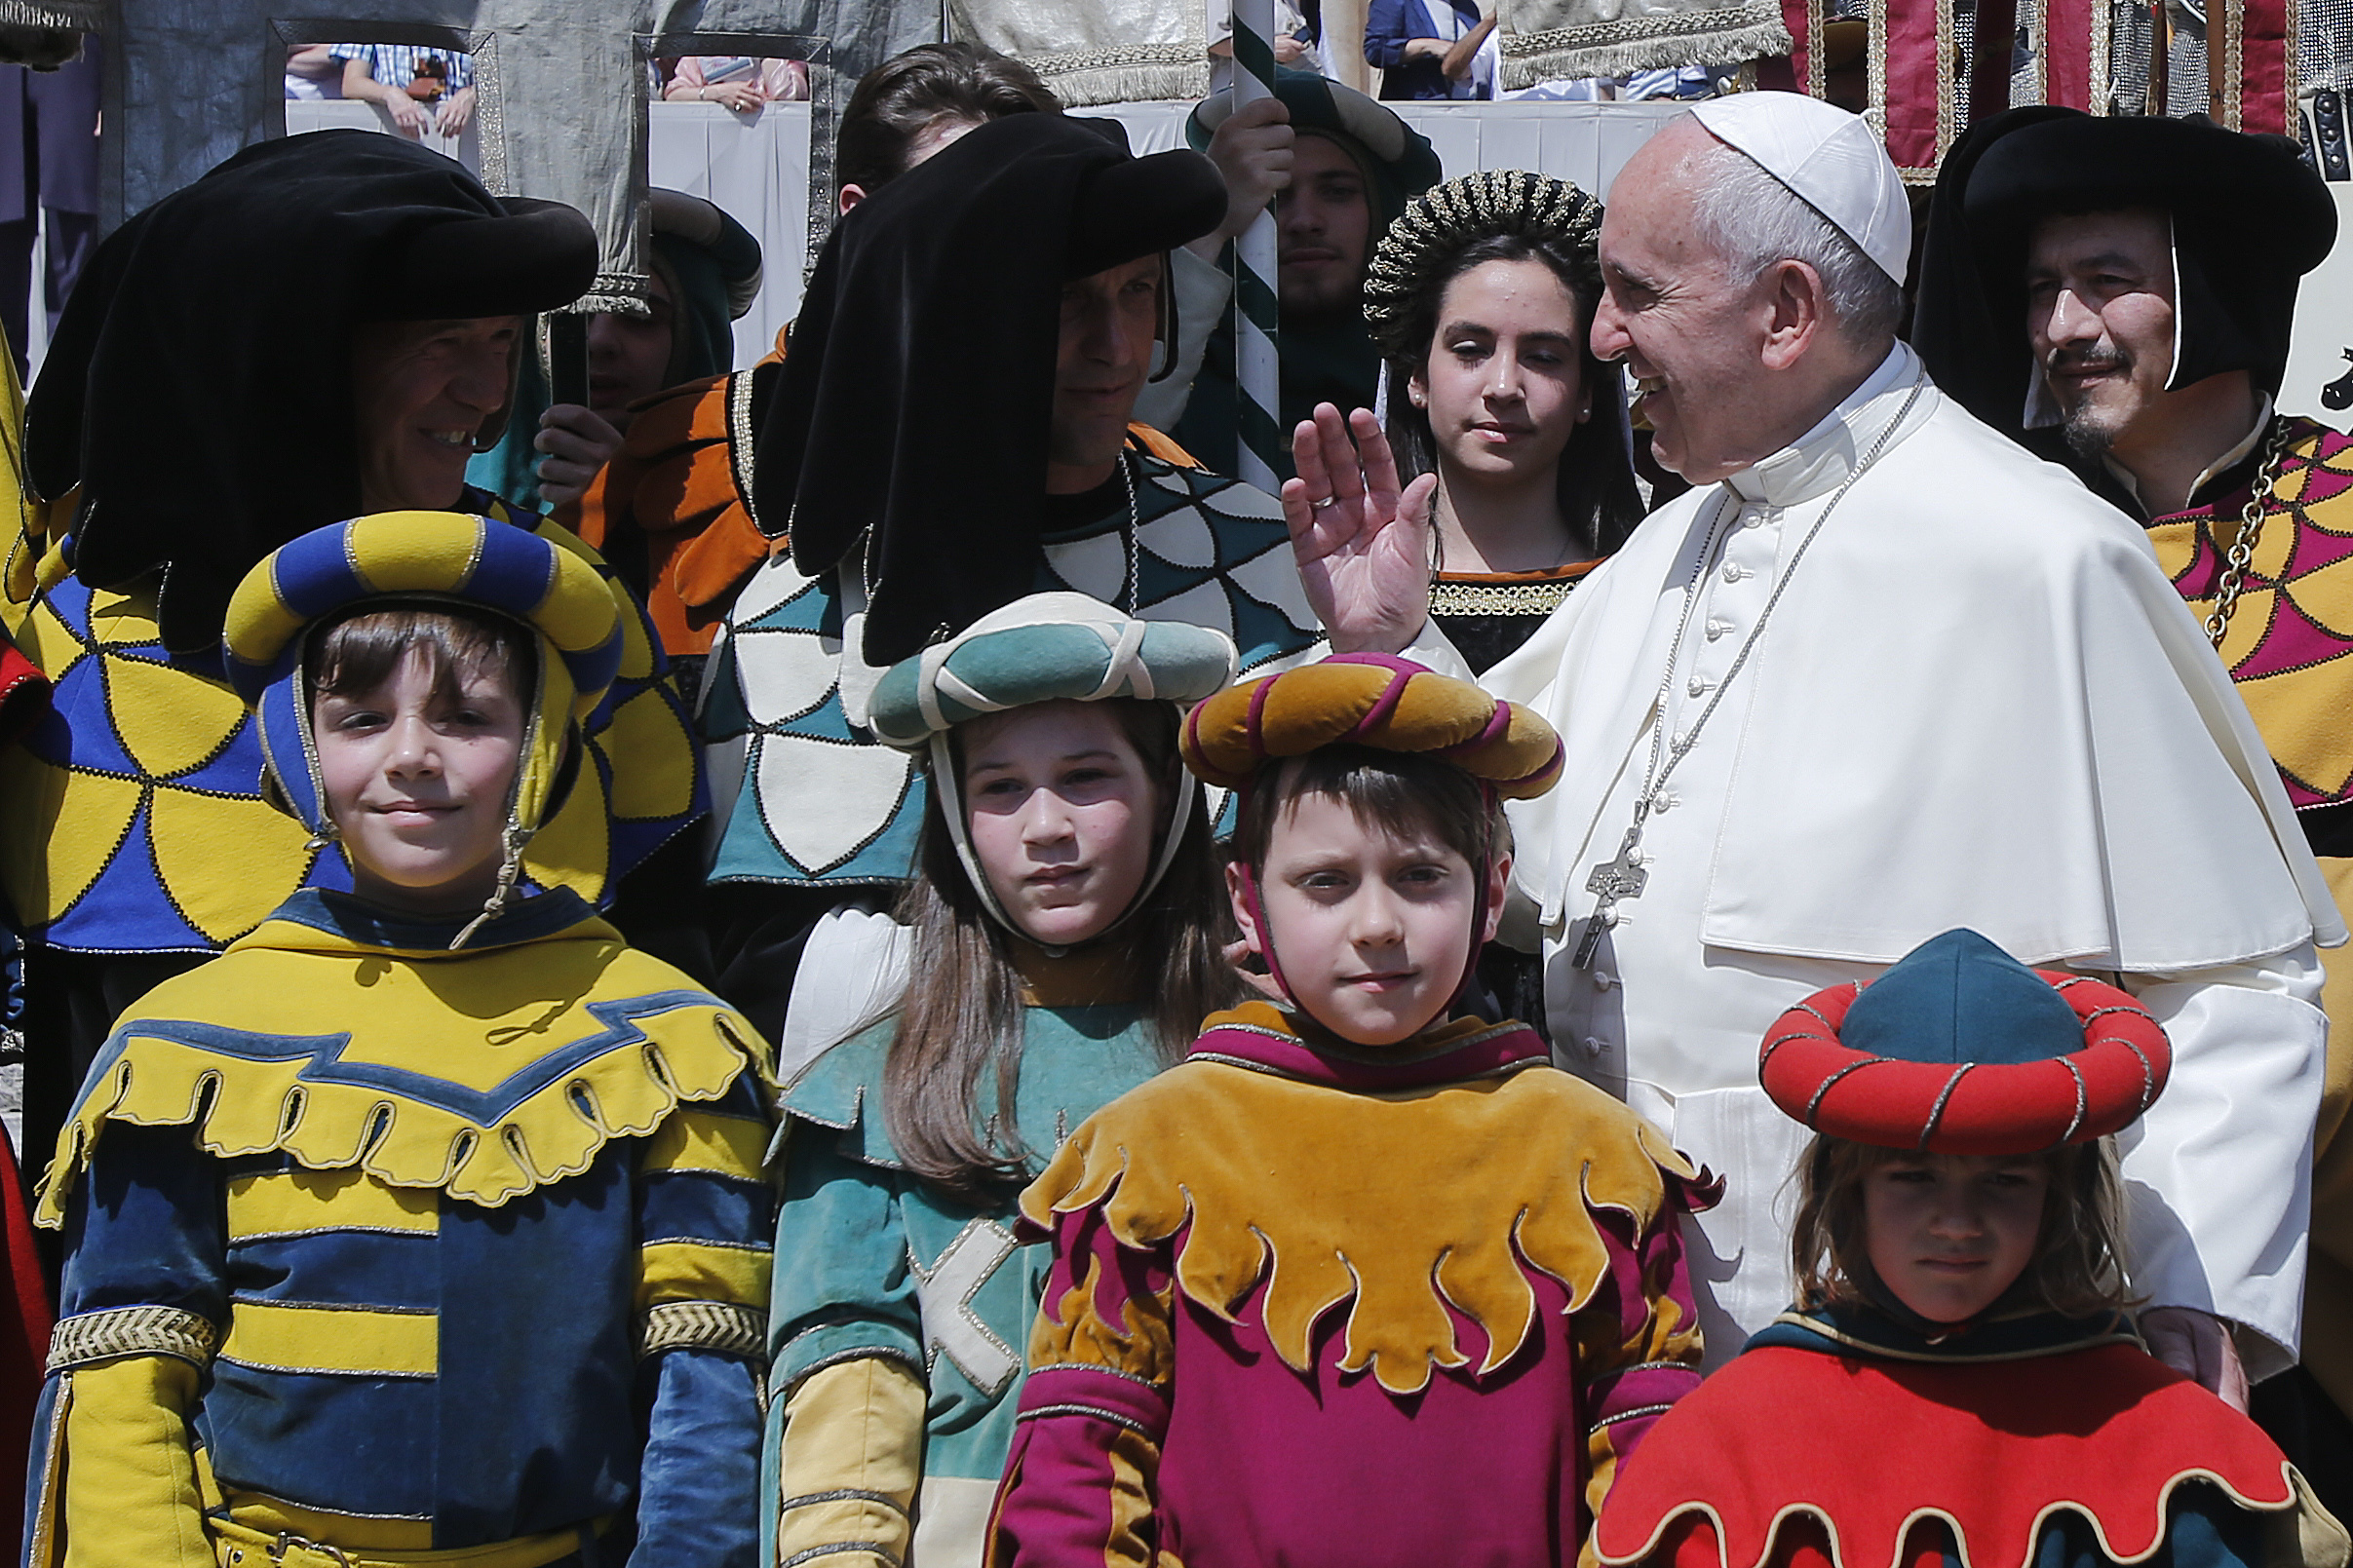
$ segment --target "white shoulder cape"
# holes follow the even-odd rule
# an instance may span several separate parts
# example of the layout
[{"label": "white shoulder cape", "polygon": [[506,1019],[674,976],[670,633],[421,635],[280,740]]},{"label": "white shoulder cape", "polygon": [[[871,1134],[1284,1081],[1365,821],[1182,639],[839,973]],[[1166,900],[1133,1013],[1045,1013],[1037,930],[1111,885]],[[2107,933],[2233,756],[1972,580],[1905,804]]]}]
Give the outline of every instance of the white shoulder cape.
[{"label": "white shoulder cape", "polygon": [[[1972,926],[2025,961],[2163,975],[2343,941],[2346,934],[2254,724],[2195,619],[2159,568],[2141,530],[2061,469],[2034,459],[1929,388],[1876,466],[1854,485],[1801,561],[1740,682],[1755,684],[1747,705],[1728,703],[1717,722],[1745,723],[1727,799],[1704,805],[1722,814],[1700,929],[1705,943],[1746,951],[1883,965],[1954,925]],[[1484,686],[1547,713],[1565,739],[1566,773],[1554,794],[1516,810],[1522,887],[1552,932],[1590,911],[1586,867],[1617,852],[1626,807],[1603,813],[1622,776],[1645,766],[1651,714],[1691,572],[1720,492],[1712,485],[1665,506],[1513,657],[1486,672]]]}]

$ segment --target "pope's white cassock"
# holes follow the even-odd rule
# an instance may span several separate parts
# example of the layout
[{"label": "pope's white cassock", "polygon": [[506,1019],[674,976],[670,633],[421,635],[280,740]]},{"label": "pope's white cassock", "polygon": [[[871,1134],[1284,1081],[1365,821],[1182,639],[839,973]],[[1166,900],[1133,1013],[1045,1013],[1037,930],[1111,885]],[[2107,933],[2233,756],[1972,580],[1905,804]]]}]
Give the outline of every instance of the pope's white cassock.
[{"label": "pope's white cassock", "polygon": [[[1522,943],[1541,935],[1548,1017],[1561,1065],[1613,1090],[1728,1182],[1727,1198],[1688,1237],[1713,1364],[1790,1302],[1791,1172],[1807,1137],[1757,1088],[1758,1045],[1779,1013],[1819,988],[1871,975],[1948,928],[1971,926],[2025,961],[2114,976],[2165,1024],[2176,1055],[2170,1089],[2123,1137],[2133,1283],[2154,1305],[2194,1306],[2259,1331],[2241,1338],[2254,1376],[2283,1367],[2297,1343],[2313,1124],[2326,1036],[2315,946],[2343,940],[2337,916],[2241,700],[2135,524],[1941,397],[1901,344],[1875,373],[1798,443],[1659,510],[1485,686],[1546,713],[1565,739],[1566,775],[1552,795],[1515,808]],[[1647,885],[1617,903],[1589,969],[1571,962],[1595,904],[1590,870],[1618,854],[1651,760],[1654,726],[1684,735],[1772,604],[1761,637],[1665,787],[1639,846]],[[1884,433],[1890,440],[1792,569],[1808,525]]]}]

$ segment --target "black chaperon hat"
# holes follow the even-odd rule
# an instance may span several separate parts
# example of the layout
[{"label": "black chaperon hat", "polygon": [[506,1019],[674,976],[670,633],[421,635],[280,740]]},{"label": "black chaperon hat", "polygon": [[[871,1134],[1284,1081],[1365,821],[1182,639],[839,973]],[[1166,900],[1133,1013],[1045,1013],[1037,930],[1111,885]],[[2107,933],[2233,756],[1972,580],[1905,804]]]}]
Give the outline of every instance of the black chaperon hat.
[{"label": "black chaperon hat", "polygon": [[796,566],[814,576],[842,562],[864,536],[864,574],[870,594],[862,654],[869,665],[886,666],[1034,590],[1062,284],[1180,245],[1214,229],[1226,212],[1226,188],[1212,163],[1189,150],[1134,158],[1116,122],[1024,113],[983,124],[852,210],[829,240],[809,282],[779,382],[754,441],[754,508],[772,531],[789,532]]},{"label": "black chaperon hat", "polygon": [[244,149],[191,184],[135,214],[100,245],[66,308],[27,404],[26,462],[35,490],[52,500],[81,485],[68,557],[82,581],[105,590],[167,567],[157,610],[165,647],[177,653],[216,650],[228,599],[250,567],[293,537],[362,511],[349,342],[359,322],[521,315],[567,306],[593,284],[599,249],[588,219],[563,204],[491,195],[458,163],[383,133],[336,130],[276,139]]},{"label": "black chaperon hat", "polygon": [[2034,365],[2026,338],[2024,268],[2035,223],[2050,215],[2153,207],[2172,214],[2177,280],[2177,352],[2168,389],[2242,368],[2265,391],[2276,391],[2286,368],[2298,280],[2328,255],[2336,235],[2336,210],[2326,185],[2286,137],[2229,132],[2201,117],[2100,117],[2051,105],[2009,110],[1970,130],[1948,153],[1931,205],[1913,343],[1939,386],[1984,421],[2015,437],[2024,429]]}]

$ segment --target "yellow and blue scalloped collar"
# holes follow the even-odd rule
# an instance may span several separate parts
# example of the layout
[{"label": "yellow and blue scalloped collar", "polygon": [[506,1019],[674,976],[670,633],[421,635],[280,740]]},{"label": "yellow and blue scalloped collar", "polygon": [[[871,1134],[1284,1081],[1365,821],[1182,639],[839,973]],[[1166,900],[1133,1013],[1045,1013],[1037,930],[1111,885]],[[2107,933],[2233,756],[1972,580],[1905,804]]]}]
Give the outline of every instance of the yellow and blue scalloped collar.
[{"label": "yellow and blue scalloped collar", "polygon": [[680,1102],[716,1100],[749,1069],[770,1084],[765,1055],[750,1023],[667,965],[633,949],[571,895],[546,894],[488,922],[457,952],[447,950],[458,922],[406,921],[347,896],[308,889],[215,960],[156,988],[125,1013],[93,1065],[39,1195],[38,1221],[61,1224],[66,1197],[108,1123],[191,1127],[200,1146],[223,1159],[281,1151],[310,1169],[363,1168],[393,1186],[431,1188],[490,1208],[586,1168],[609,1139],[651,1134]]}]

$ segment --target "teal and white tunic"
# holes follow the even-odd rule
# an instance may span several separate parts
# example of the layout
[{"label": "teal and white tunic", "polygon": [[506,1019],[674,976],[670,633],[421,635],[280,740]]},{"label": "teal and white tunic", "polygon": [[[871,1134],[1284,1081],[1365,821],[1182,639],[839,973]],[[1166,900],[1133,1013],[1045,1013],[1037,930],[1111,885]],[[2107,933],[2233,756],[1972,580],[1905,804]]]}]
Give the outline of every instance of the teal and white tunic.
[{"label": "teal and white tunic", "polygon": [[[818,1514],[784,1522],[797,1550],[821,1514],[825,1550],[896,1559],[892,1542],[868,1541],[825,1513],[836,1488],[794,1498],[780,1487],[788,1410],[804,1380],[844,1363],[879,1358],[911,1368],[928,1391],[910,1564],[979,1564],[990,1501],[1012,1440],[1026,1346],[1052,1259],[1048,1247],[1017,1244],[1015,1193],[988,1209],[958,1203],[906,1170],[893,1147],[882,1108],[883,1067],[897,1024],[886,1020],[819,1057],[787,1090],[783,1204],[779,1216],[770,1342],[774,1355],[765,1459],[764,1561],[773,1563],[780,1514],[810,1508]],[[1160,1070],[1148,1021],[1139,1006],[1028,1007],[1014,1108],[1033,1175],[1086,1117]],[[876,1414],[835,1408],[819,1431],[812,1417],[793,1427],[791,1441],[846,1458],[861,1451]],[[874,1498],[885,1532],[906,1530],[900,1503]]]},{"label": "teal and white tunic", "polygon": [[[881,673],[856,658],[856,636],[866,604],[854,562],[811,579],[781,555],[762,567],[745,588],[713,653],[701,729],[713,747],[714,781],[740,774],[741,784],[710,876],[713,881],[849,888],[902,882],[912,872],[925,788],[913,756],[877,744],[864,723],[870,688]],[[1319,654],[1321,634],[1298,579],[1278,500],[1245,483],[1162,460],[1132,442],[1126,456],[1137,482],[1133,549],[1124,487],[1114,508],[1090,524],[1045,534],[1034,592],[1077,591],[1149,620],[1181,621],[1229,633],[1238,646],[1244,675],[1269,673]]]}]

